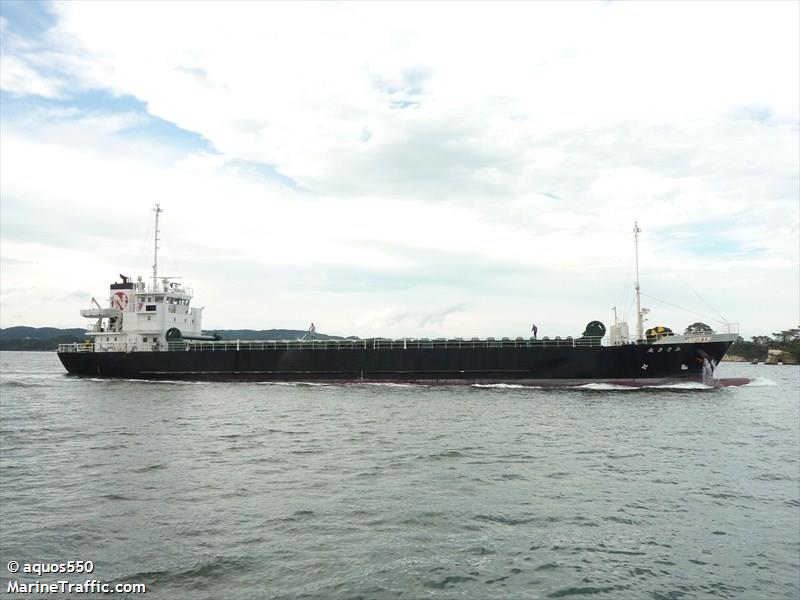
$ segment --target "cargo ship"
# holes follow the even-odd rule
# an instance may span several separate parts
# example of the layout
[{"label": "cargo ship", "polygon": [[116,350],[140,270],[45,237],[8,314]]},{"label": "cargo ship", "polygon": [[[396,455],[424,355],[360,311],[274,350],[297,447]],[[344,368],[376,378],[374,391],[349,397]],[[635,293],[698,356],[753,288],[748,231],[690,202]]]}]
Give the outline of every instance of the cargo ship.
[{"label": "cargo ship", "polygon": [[682,382],[713,382],[714,370],[738,335],[738,326],[727,323],[727,331],[717,332],[698,322],[679,335],[664,326],[643,330],[643,316],[648,310],[641,308],[638,259],[638,224],[634,228],[636,263],[635,289],[637,318],[635,338],[629,335],[627,323],[615,320],[607,334],[604,323],[591,320],[580,337],[550,337],[484,338],[318,339],[312,327],[303,339],[254,341],[222,340],[202,332],[202,309],[192,306],[193,291],[172,277],[158,277],[158,262],[160,205],[156,205],[154,257],[151,281],[120,275],[121,280],[111,284],[105,307],[92,297],[92,307],[79,312],[91,322],[85,343],[61,344],[56,352],[70,375],[142,379],[308,382],[399,382],[429,384],[516,384],[546,386],[572,386],[598,382],[637,387]]}]

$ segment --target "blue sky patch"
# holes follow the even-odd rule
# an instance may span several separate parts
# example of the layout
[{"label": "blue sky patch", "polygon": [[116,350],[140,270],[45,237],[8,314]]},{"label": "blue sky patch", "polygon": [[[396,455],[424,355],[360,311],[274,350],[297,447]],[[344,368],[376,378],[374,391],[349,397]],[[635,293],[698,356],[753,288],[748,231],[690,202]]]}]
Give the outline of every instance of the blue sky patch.
[{"label": "blue sky patch", "polygon": [[146,139],[156,139],[180,151],[188,153],[204,151],[213,153],[213,148],[210,142],[199,134],[179,127],[173,123],[154,116],[147,111],[146,104],[129,95],[115,95],[99,89],[81,92],[62,99],[49,99],[36,96],[22,96],[0,91],[0,104],[2,108],[0,118],[4,122],[23,121],[29,117],[46,116],[48,111],[74,111],[73,118],[92,116],[110,116],[116,114],[131,113],[141,116],[141,120],[134,126],[119,132],[119,136]]},{"label": "blue sky patch", "polygon": [[[744,248],[740,240],[731,238],[723,233],[726,229],[736,230],[731,226],[727,226],[722,222],[716,222],[710,225],[693,224],[690,228],[667,228],[653,231],[652,235],[658,243],[674,247],[678,251],[699,256],[706,256],[711,260],[723,256],[734,257],[753,257],[764,254],[761,250],[751,247]],[[686,234],[691,231],[691,235]]]},{"label": "blue sky patch", "polygon": [[742,120],[747,120],[756,121],[762,123],[767,123],[773,118],[774,112],[772,108],[768,106],[754,105],[736,107],[732,112],[733,119]]},{"label": "blue sky patch", "polygon": [[243,176],[258,180],[265,180],[271,182],[277,182],[293,189],[298,189],[297,183],[292,179],[278,172],[274,166],[257,162],[241,160],[230,160],[225,165],[235,170]]},{"label": "blue sky patch", "polygon": [[27,37],[39,37],[56,23],[56,19],[49,9],[49,3],[30,0],[3,0],[0,4],[0,16],[7,20],[9,28],[12,32]]}]

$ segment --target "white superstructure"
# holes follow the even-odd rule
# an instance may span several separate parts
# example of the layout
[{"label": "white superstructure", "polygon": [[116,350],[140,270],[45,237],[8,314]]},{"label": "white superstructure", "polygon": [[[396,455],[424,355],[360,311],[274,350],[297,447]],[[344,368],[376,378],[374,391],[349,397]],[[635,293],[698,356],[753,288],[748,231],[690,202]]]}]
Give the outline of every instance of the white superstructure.
[{"label": "white superstructure", "polygon": [[178,329],[183,337],[200,337],[202,330],[202,308],[191,307],[192,290],[166,278],[157,279],[156,286],[146,286],[141,277],[135,282],[122,275],[122,282],[111,284],[107,308],[102,308],[96,300],[92,299],[96,307],[80,311],[82,316],[97,320],[87,331],[87,335],[94,340],[94,351],[149,351],[166,349],[166,332],[173,328]]},{"label": "white superstructure", "polygon": [[627,322],[622,321],[610,326],[609,333],[609,345],[614,346],[622,345],[630,343],[629,331]]},{"label": "white superstructure", "polygon": [[192,290],[175,281],[176,277],[158,277],[157,269],[158,259],[158,218],[162,210],[158,204],[154,209],[156,222],[153,272],[151,284],[147,286],[140,275],[135,282],[128,276],[120,275],[122,281],[110,285],[107,308],[103,308],[96,299],[92,298],[94,307],[79,311],[83,317],[96,320],[87,330],[87,335],[94,341],[93,348],[85,348],[89,351],[122,351],[126,352],[163,350],[167,348],[167,332],[173,329],[178,330],[177,336],[189,339],[202,337],[202,308],[191,307]]}]

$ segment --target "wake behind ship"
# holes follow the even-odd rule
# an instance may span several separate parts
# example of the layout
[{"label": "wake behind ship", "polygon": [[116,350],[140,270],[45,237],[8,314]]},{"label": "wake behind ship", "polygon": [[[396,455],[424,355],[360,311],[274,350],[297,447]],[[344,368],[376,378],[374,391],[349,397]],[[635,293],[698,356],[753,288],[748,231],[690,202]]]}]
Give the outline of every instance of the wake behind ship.
[{"label": "wake behind ship", "polygon": [[[717,365],[739,334],[735,325],[720,334],[698,323],[679,335],[662,326],[643,332],[643,313],[639,300],[638,259],[636,284],[637,312],[637,336],[631,340],[626,322],[616,322],[606,337],[606,328],[600,321],[590,321],[581,337],[495,339],[427,338],[319,340],[311,336],[301,340],[271,341],[223,341],[202,333],[202,308],[191,307],[192,290],[166,277],[158,277],[158,223],[161,207],[155,206],[156,228],[153,273],[150,284],[125,276],[111,284],[106,308],[93,298],[93,308],[82,310],[81,315],[94,321],[87,333],[87,342],[59,345],[58,356],[69,373],[77,375],[153,379],[346,382],[356,381],[455,384],[511,383],[537,385],[576,385],[599,382],[638,386],[710,380]],[[634,230],[638,258],[638,225]]]}]

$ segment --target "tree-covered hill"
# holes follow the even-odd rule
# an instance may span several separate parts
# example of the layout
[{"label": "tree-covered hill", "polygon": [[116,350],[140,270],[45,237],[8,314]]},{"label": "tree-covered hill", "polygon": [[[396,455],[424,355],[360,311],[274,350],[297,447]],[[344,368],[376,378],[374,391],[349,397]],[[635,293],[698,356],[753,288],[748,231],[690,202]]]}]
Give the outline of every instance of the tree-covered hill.
[{"label": "tree-covered hill", "polygon": [[[50,327],[38,328],[23,326],[0,329],[0,350],[55,350],[58,344],[80,342],[86,339],[85,330],[81,328],[62,329]],[[754,360],[765,361],[769,349],[781,349],[800,362],[800,329],[796,328],[774,333],[770,336],[753,336],[749,342],[741,338],[731,347],[729,354],[749,361]],[[295,340],[307,335],[307,331],[286,329],[251,330],[246,329],[207,331],[206,334],[218,334],[222,340]],[[354,336],[347,337],[314,333],[314,339],[359,339]]]},{"label": "tree-covered hill", "polygon": [[50,327],[37,328],[24,326],[17,326],[0,329],[0,350],[54,350],[59,344],[79,342],[85,339],[85,328],[61,329]]},{"label": "tree-covered hill", "polygon": [[[86,339],[85,330],[81,328],[62,329],[50,327],[38,328],[23,326],[0,329],[0,350],[55,350],[59,344],[80,342]],[[259,330],[245,330],[228,330],[206,331],[207,334],[217,333],[224,340],[294,340],[302,338],[308,332],[300,330],[279,329]],[[314,333],[314,339],[346,339],[341,336],[335,336],[318,333]]]},{"label": "tree-covered hill", "polygon": [[794,328],[774,333],[770,336],[753,336],[749,342],[740,337],[729,351],[729,355],[737,356],[749,361],[756,360],[762,362],[766,360],[770,350],[781,350],[787,354],[796,362],[800,363],[800,328]]},{"label": "tree-covered hill", "polygon": [[[301,338],[307,334],[308,331],[283,329],[255,330],[242,329],[240,330],[221,330],[207,330],[203,333],[208,334],[217,333],[224,340],[295,340]],[[312,338],[321,340],[330,339],[347,339],[341,336],[328,335],[315,332]],[[354,337],[351,339],[358,339]]]}]

